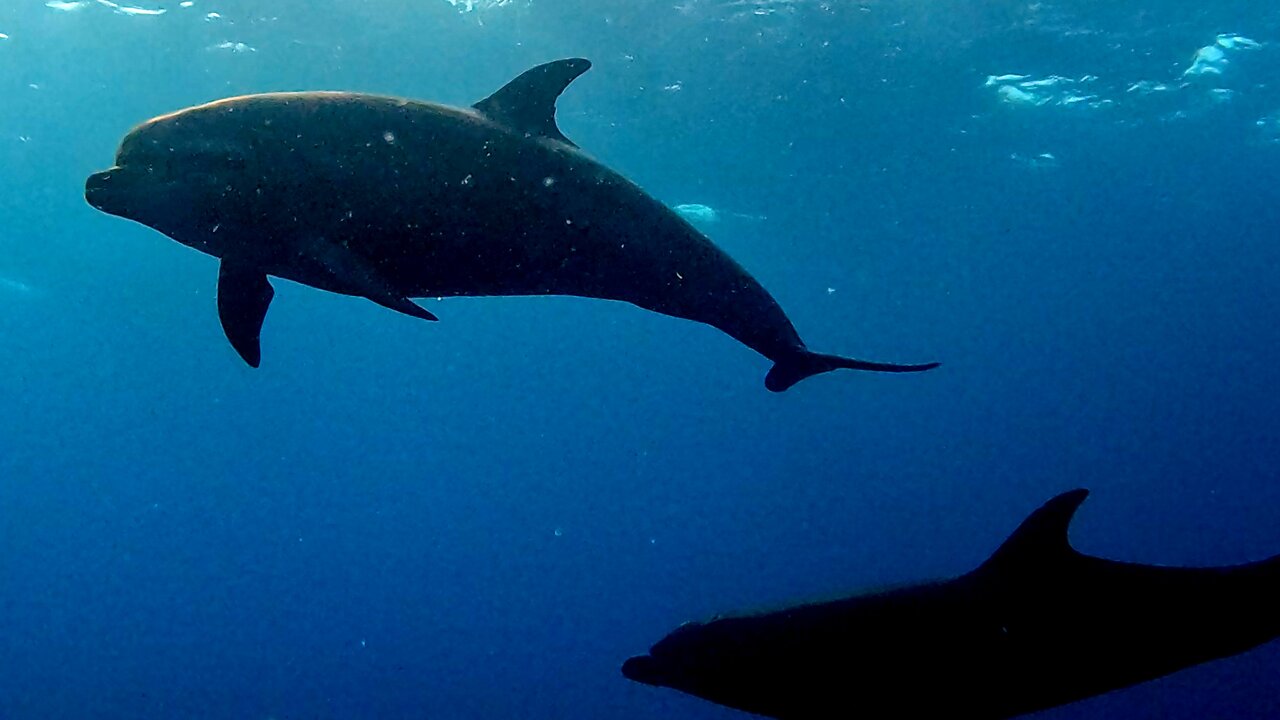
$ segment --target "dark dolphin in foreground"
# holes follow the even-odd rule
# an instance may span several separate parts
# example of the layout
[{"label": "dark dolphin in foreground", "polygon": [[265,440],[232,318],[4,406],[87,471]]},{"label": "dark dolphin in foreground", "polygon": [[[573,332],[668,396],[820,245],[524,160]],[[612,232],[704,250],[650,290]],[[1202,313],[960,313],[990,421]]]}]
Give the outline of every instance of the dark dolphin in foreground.
[{"label": "dark dolphin in foreground", "polygon": [[223,328],[234,349],[254,368],[260,363],[260,330],[273,294],[268,275],[339,293],[362,297],[420,319],[437,319],[409,298],[454,296],[567,295],[626,301],[648,310],[713,325],[774,362],[765,386],[780,392],[809,376],[841,368],[893,372],[921,371],[937,366],[876,363],[810,352],[776,302],[752,276],[683,219],[629,181],[584,154],[557,129],[554,102],[570,82],[591,67],[585,59],[567,59],[533,68],[470,109],[379,96],[332,92],[276,93],[230,98],[155,118],[130,132],[121,143],[114,167],[87,178],[85,199],[98,210],[146,224],[181,243],[222,259],[216,300]]},{"label": "dark dolphin in foreground", "polygon": [[1078,490],[1056,497],[1031,515],[989,560],[970,573],[954,579],[761,614],[684,625],[653,646],[649,654],[627,660],[621,672],[632,681],[672,688],[733,708],[784,720],[964,717],[975,720],[1011,718],[1148,681],[1200,663],[1240,653],[1280,636],[1280,557],[1230,568],[1173,568],[1116,562],[1080,554],[1068,545],[1068,524],[1088,491]]}]

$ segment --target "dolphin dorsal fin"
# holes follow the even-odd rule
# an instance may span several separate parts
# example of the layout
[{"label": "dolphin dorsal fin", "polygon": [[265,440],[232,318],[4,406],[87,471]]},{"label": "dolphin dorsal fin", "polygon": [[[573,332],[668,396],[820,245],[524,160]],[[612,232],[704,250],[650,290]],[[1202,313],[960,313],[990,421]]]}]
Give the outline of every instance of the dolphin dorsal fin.
[{"label": "dolphin dorsal fin", "polygon": [[580,57],[555,61],[540,65],[526,71],[485,99],[475,104],[473,108],[492,120],[528,135],[550,138],[577,147],[562,134],[555,121],[556,100],[572,81],[590,69],[591,62]]},{"label": "dolphin dorsal fin", "polygon": [[1090,492],[1085,489],[1077,489],[1062,494],[1050,500],[1025,519],[1021,524],[984,564],[984,568],[1004,568],[1009,567],[1024,568],[1030,564],[1050,563],[1071,557],[1078,553],[1070,546],[1068,535],[1069,527],[1076,512]]}]

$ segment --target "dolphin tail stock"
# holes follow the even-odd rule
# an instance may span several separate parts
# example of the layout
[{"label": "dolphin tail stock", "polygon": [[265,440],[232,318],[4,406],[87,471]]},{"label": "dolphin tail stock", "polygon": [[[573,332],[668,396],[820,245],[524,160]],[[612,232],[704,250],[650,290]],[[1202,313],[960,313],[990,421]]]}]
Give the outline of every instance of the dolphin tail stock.
[{"label": "dolphin tail stock", "polygon": [[803,380],[812,376],[840,369],[847,369],[878,372],[905,373],[926,371],[937,367],[941,364],[936,362],[921,364],[899,364],[872,362],[834,355],[816,353],[801,349],[776,360],[774,366],[768,373],[765,380],[765,385],[768,390],[774,392],[783,392]]}]

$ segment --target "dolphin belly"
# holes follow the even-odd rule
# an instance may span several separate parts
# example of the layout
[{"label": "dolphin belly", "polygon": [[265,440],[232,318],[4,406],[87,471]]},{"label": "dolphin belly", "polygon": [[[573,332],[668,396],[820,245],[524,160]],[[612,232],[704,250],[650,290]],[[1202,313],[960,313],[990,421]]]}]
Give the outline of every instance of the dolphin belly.
[{"label": "dolphin belly", "polygon": [[[683,219],[631,183],[578,152],[564,146],[515,142],[506,132],[476,124],[447,124],[431,128],[431,142],[413,167],[401,167],[374,154],[363,160],[343,157],[332,164],[345,170],[341,178],[320,178],[315,187],[297,185],[274,205],[299,208],[292,215],[315,219],[297,230],[302,244],[315,237],[347,246],[379,265],[398,290],[409,297],[562,295],[623,301],[654,312],[714,326],[773,360],[805,347],[780,306],[746,270]],[[306,268],[282,268],[280,275],[314,285],[324,282],[309,261]],[[310,197],[326,195],[341,212],[311,213]],[[412,134],[403,130],[402,143]]]}]

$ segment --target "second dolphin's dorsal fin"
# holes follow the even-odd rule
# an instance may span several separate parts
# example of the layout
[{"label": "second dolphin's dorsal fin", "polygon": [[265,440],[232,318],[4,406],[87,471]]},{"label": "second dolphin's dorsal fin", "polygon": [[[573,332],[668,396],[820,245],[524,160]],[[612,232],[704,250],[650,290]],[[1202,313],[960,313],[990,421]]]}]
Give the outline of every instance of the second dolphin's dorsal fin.
[{"label": "second dolphin's dorsal fin", "polygon": [[528,70],[473,107],[491,120],[528,135],[550,138],[577,147],[562,134],[555,121],[556,101],[571,82],[591,68],[591,61],[579,58],[556,60]]},{"label": "second dolphin's dorsal fin", "polygon": [[1026,570],[1041,564],[1050,563],[1068,558],[1077,554],[1070,545],[1068,536],[1069,526],[1076,512],[1090,492],[1085,489],[1077,489],[1062,494],[1050,500],[1025,519],[1021,524],[984,564],[983,568],[1015,568],[1019,570]]}]

